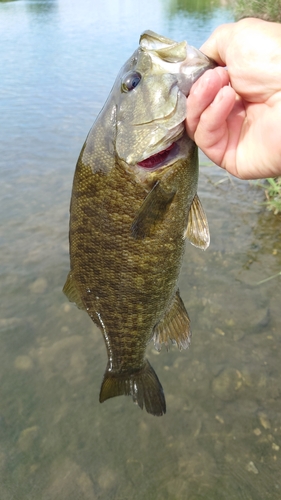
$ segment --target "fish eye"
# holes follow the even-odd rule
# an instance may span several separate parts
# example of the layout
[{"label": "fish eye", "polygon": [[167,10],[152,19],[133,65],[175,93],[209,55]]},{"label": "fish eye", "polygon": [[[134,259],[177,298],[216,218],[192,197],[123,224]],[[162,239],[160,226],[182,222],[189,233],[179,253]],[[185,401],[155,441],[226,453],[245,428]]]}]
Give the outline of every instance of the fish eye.
[{"label": "fish eye", "polygon": [[130,73],[125,74],[122,80],[121,88],[123,92],[127,92],[132,90],[137,87],[141,80],[141,75],[139,72],[135,71],[128,72]]}]

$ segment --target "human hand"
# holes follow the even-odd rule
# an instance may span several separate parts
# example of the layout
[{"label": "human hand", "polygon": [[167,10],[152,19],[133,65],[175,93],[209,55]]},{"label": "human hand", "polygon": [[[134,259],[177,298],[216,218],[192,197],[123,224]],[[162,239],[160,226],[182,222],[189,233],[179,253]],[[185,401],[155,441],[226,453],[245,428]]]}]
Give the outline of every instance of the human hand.
[{"label": "human hand", "polygon": [[211,160],[232,174],[242,179],[252,179],[281,176],[281,24],[271,23],[257,19],[249,18],[217,28],[200,50],[222,66],[227,66],[227,70],[220,67],[207,71],[193,86],[187,99],[187,113],[186,128],[188,134]]}]

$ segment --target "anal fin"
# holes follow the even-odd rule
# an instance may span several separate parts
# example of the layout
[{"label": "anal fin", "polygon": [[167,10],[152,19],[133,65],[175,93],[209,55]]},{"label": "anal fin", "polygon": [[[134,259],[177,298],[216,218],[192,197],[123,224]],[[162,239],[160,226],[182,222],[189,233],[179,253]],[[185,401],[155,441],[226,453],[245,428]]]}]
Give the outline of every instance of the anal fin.
[{"label": "anal fin", "polygon": [[142,410],[144,405],[147,412],[156,416],[161,416],[166,413],[166,406],[164,393],[160,382],[155,372],[148,361],[145,360],[144,365],[140,370],[135,372],[113,373],[107,367],[101,387],[99,400],[101,403],[110,398],[122,395],[131,395],[134,401]]},{"label": "anal fin", "polygon": [[168,350],[170,342],[177,344],[180,349],[185,349],[189,347],[191,337],[190,320],[178,290],[169,309],[159,323],[155,326],[153,338],[155,347],[159,352],[163,343],[166,347]]},{"label": "anal fin", "polygon": [[63,288],[63,292],[67,297],[70,302],[74,302],[77,306],[80,310],[81,309],[85,310],[85,307],[83,303],[81,298],[80,293],[75,283],[75,281],[71,272],[70,270],[66,282]]}]

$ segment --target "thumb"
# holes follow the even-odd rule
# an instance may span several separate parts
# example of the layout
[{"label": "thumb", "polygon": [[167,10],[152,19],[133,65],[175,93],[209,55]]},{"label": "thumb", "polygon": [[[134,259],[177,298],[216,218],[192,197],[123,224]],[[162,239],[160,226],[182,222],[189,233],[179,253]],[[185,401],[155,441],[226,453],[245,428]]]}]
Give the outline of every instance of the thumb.
[{"label": "thumb", "polygon": [[226,66],[226,52],[229,41],[232,37],[232,33],[235,23],[231,23],[222,25],[215,29],[215,30],[204,44],[199,48],[204,54],[213,59],[221,66]]}]

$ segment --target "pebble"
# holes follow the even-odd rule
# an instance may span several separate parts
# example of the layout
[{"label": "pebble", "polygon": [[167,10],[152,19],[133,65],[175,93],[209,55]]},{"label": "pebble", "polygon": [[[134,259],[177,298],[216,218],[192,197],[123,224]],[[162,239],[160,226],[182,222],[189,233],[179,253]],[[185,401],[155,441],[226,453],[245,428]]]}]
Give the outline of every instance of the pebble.
[{"label": "pebble", "polygon": [[218,415],[216,415],[215,418],[219,423],[224,424],[224,419]]},{"label": "pebble", "polygon": [[80,383],[85,376],[87,361],[85,350],[86,346],[83,342],[83,337],[78,335],[74,335],[59,340],[50,346],[43,346],[30,352],[30,355],[38,362],[46,381],[54,376],[61,375],[66,379],[68,383]]},{"label": "pebble", "polygon": [[29,287],[30,292],[36,294],[42,294],[46,291],[48,284],[47,280],[44,278],[39,278],[35,280]]},{"label": "pebble", "polygon": [[231,318],[226,320],[225,319],[225,324],[229,327],[234,327],[235,325],[235,321]]},{"label": "pebble", "polygon": [[220,335],[223,336],[225,336],[225,332],[219,328],[215,328],[215,332]]},{"label": "pebble", "polygon": [[112,470],[106,467],[107,468],[102,469],[98,478],[98,483],[101,489],[105,490],[109,489],[115,485],[117,480],[116,476],[116,473]]},{"label": "pebble", "polygon": [[241,340],[245,337],[246,333],[246,330],[242,328],[238,329],[235,330],[233,334],[233,340],[236,342]]},{"label": "pebble", "polygon": [[212,390],[215,395],[219,398],[224,401],[231,401],[237,398],[237,392],[241,386],[242,382],[241,375],[238,371],[232,368],[226,368],[215,378],[213,379],[212,384]]},{"label": "pebble", "polygon": [[264,413],[260,413],[259,416],[259,420],[264,429],[270,429],[271,427],[270,423],[267,417]]},{"label": "pebble", "polygon": [[272,443],[272,449],[275,451],[279,451],[280,450],[280,446],[274,443]]},{"label": "pebble", "polygon": [[270,310],[268,307],[260,310],[258,310],[256,311],[254,323],[255,333],[258,331],[256,330],[260,331],[267,327],[270,321]]},{"label": "pebble", "polygon": [[247,471],[250,472],[255,473],[253,474],[258,474],[259,472],[255,465],[251,460],[247,465],[246,468]]},{"label": "pebble", "polygon": [[22,323],[22,320],[19,318],[14,317],[10,318],[1,318],[0,321],[0,331],[5,330],[12,329],[16,327]]},{"label": "pebble", "polygon": [[81,469],[79,465],[66,458],[64,462],[54,463],[52,467],[51,479],[50,484],[47,489],[40,498],[43,500],[57,499],[62,500],[96,500],[96,496],[94,490],[94,486],[89,476]]},{"label": "pebble", "polygon": [[6,463],[6,455],[2,452],[0,452],[0,469],[1,473],[3,469],[4,470]]},{"label": "pebble", "polygon": [[71,305],[69,304],[64,304],[63,307],[63,312],[68,313],[69,313],[71,309]]},{"label": "pebble", "polygon": [[38,426],[33,426],[23,430],[20,434],[18,441],[18,445],[21,451],[26,452],[31,448],[33,444],[35,439],[38,435]]},{"label": "pebble", "polygon": [[23,371],[28,371],[32,370],[33,366],[33,362],[31,358],[30,357],[26,355],[21,355],[23,356],[17,356],[17,357],[14,362],[14,368],[15,366],[16,370]]},{"label": "pebble", "polygon": [[257,436],[260,436],[262,432],[261,431],[259,428],[255,428],[257,429],[254,429],[253,433]]}]

